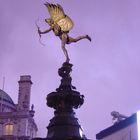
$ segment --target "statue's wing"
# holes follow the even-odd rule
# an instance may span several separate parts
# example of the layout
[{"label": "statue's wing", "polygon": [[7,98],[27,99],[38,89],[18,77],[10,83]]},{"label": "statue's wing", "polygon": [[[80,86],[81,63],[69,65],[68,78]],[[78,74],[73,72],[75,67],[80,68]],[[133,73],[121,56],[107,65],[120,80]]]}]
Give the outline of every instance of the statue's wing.
[{"label": "statue's wing", "polygon": [[65,32],[66,31],[68,31],[72,29],[74,24],[73,25],[73,21],[67,16],[64,16],[66,17],[62,19],[57,22],[57,23],[61,28],[61,30]]},{"label": "statue's wing", "polygon": [[72,20],[65,14],[63,8],[62,9],[61,5],[57,4],[58,5],[47,3],[45,3],[45,4],[48,9],[50,16],[51,19],[60,26],[62,31],[68,31],[72,29],[73,25],[74,25]]}]

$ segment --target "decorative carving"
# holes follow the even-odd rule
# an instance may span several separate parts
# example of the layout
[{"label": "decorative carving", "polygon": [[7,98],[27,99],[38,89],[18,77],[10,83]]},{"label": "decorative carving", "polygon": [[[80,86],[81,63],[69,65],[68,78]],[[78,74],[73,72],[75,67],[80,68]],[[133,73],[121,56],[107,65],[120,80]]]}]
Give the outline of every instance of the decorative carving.
[{"label": "decorative carving", "polygon": [[62,77],[61,82],[61,83],[58,89],[55,90],[59,91],[63,90],[62,91],[65,89],[66,90],[76,89],[76,87],[72,86],[71,81],[72,83],[72,78],[70,76],[71,70],[72,72],[72,67],[73,65],[69,63],[65,62],[65,64],[64,62],[62,66],[58,71],[59,76],[61,76]]},{"label": "decorative carving", "polygon": [[64,62],[61,68],[59,68],[58,73],[61,78],[62,76],[61,82],[59,88],[56,89],[56,92],[51,92],[53,93],[48,94],[47,99],[47,104],[48,106],[53,108],[57,110],[55,111],[72,111],[73,108],[77,109],[79,107],[84,103],[84,95],[79,95],[81,94],[77,91],[75,91],[76,87],[75,87],[71,84],[72,80],[71,75],[70,77],[71,70],[72,72],[72,67],[73,65],[69,63],[65,62],[65,64]]}]

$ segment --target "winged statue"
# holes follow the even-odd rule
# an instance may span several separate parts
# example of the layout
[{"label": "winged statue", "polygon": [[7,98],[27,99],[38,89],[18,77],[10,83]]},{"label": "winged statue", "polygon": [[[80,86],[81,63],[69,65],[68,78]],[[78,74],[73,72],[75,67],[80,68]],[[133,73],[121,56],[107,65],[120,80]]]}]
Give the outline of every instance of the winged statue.
[{"label": "winged statue", "polygon": [[57,4],[53,4],[46,2],[44,5],[46,6],[50,15],[50,18],[46,19],[45,18],[45,22],[50,26],[50,28],[44,31],[41,31],[38,27],[38,32],[41,37],[41,34],[45,34],[51,31],[53,31],[55,35],[59,37],[61,41],[61,46],[63,51],[66,58],[66,62],[69,62],[70,60],[69,55],[68,57],[68,53],[65,47],[66,44],[70,44],[71,43],[76,42],[83,39],[88,39],[90,42],[91,40],[90,36],[87,35],[79,36],[75,38],[73,38],[68,35],[69,31],[73,28],[74,24],[71,18],[65,14],[65,13],[62,7],[60,6],[62,5]]}]

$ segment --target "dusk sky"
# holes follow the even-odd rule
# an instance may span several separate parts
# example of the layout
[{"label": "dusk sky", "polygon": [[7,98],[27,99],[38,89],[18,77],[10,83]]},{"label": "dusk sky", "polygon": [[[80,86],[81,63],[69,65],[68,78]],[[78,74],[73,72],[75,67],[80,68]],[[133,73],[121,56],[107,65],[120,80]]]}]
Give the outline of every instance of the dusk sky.
[{"label": "dusk sky", "polygon": [[[74,22],[74,27],[70,32],[70,36],[74,37],[87,34],[91,36],[92,42],[84,40],[74,44],[67,45],[67,49],[69,53],[71,61],[70,62],[74,65],[72,73],[73,85],[76,86],[78,91],[85,95],[85,104],[79,109],[75,110],[87,138],[95,139],[95,134],[104,129],[112,125],[112,119],[110,112],[115,110],[127,116],[130,116],[138,110],[140,110],[140,0],[50,0],[47,2],[58,3],[64,8],[65,12]],[[38,136],[42,137],[46,137],[47,133],[46,127],[53,116],[53,112],[54,110],[46,106],[46,96],[60,85],[60,78],[57,73],[58,68],[60,68],[65,59],[61,47],[60,48],[61,43],[58,37],[57,37],[51,32],[42,36],[41,40],[46,46],[42,46],[39,42],[39,38],[35,24],[37,20],[41,30],[47,29],[49,26],[44,21],[45,18],[49,18],[48,12],[45,6],[44,7],[45,0],[0,0],[0,88],[2,88],[3,78],[5,76],[5,85],[4,89],[11,97],[15,103],[17,103],[18,93],[18,82],[20,75],[31,75],[33,83],[32,87],[31,104],[34,104],[36,113],[35,115],[35,119],[39,129]]]}]

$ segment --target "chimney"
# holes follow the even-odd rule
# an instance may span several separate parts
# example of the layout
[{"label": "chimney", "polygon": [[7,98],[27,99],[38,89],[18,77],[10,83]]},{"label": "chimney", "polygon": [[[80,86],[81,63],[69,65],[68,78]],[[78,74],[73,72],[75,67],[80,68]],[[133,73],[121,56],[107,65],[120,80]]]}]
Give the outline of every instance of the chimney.
[{"label": "chimney", "polygon": [[32,81],[31,80],[31,76],[29,75],[22,75],[24,76],[20,76],[20,80],[18,81],[19,85],[18,101],[18,110],[29,110],[30,108],[30,103],[31,89]]}]

